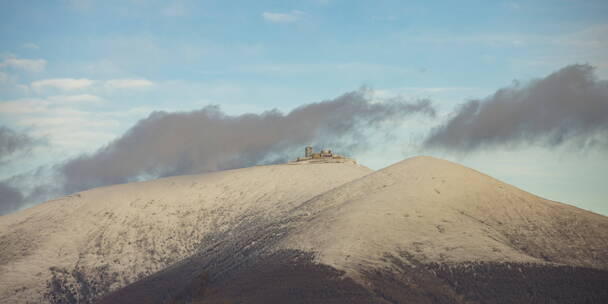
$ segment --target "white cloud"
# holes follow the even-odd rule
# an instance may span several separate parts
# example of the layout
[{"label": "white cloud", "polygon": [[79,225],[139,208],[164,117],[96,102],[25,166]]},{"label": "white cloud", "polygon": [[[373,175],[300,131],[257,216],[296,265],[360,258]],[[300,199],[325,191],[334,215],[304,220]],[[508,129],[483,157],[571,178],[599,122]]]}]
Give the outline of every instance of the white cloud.
[{"label": "white cloud", "polygon": [[531,36],[528,38],[529,44],[535,43],[537,47],[550,48],[551,52],[539,52],[539,55],[527,58],[517,58],[511,61],[515,64],[539,69],[539,73],[546,73],[572,63],[588,63],[597,68],[596,74],[603,79],[608,78],[608,44],[608,24],[599,24],[574,32],[566,33],[550,36]]},{"label": "white cloud", "polygon": [[48,102],[42,99],[19,99],[17,100],[5,101],[0,103],[0,114],[3,114],[9,116],[24,114],[38,113],[47,110]]},{"label": "white cloud", "polygon": [[95,149],[114,137],[125,127],[123,120],[117,113],[88,108],[89,105],[105,101],[99,97],[87,94],[78,95],[57,95],[45,98],[28,98],[4,101],[0,102],[0,116],[7,125],[23,128],[28,128],[33,135],[47,138],[51,148],[68,153],[80,153]]},{"label": "white cloud", "polygon": [[66,78],[56,78],[52,79],[46,79],[33,82],[31,85],[32,89],[38,90],[49,87],[58,89],[66,91],[83,89],[91,86],[94,82],[93,80],[81,78],[82,79]]},{"label": "white cloud", "polygon": [[290,11],[292,12],[286,13],[281,13],[263,12],[261,15],[265,20],[270,22],[277,23],[290,23],[295,22],[299,20],[303,17],[304,13],[302,11],[294,10]]},{"label": "white cloud", "polygon": [[25,98],[0,102],[0,114],[11,115],[36,114],[43,114],[53,112],[55,113],[60,110],[63,112],[67,111],[71,114],[71,110],[67,110],[64,106],[68,105],[72,106],[81,105],[100,104],[105,102],[105,100],[97,96],[89,94],[82,94],[78,95],[57,95],[44,98]]},{"label": "white cloud", "polygon": [[80,94],[78,95],[59,95],[48,97],[48,100],[54,103],[61,104],[80,104],[84,103],[89,104],[102,104],[105,100],[97,96],[90,94]]},{"label": "white cloud", "polygon": [[[84,78],[54,78],[35,81],[30,84],[31,89],[40,94],[52,92],[55,90],[70,92],[69,91],[91,92],[95,93],[104,92],[115,90],[142,89],[149,88],[155,85],[155,83],[149,80],[142,78],[128,78],[104,80],[95,80]],[[86,94],[82,95],[69,95],[73,100],[77,97],[79,101],[87,100],[92,101],[92,95]]]},{"label": "white cloud", "polygon": [[109,89],[126,89],[145,88],[153,86],[155,83],[146,79],[113,79],[105,82],[105,86]]},{"label": "white cloud", "polygon": [[46,65],[46,60],[40,59],[25,59],[13,57],[9,57],[0,62],[0,67],[11,67],[32,72],[38,72],[43,71]]},{"label": "white cloud", "polygon": [[587,48],[592,48],[600,50],[603,54],[608,44],[608,24],[602,24],[589,27],[577,32],[560,35],[552,40],[557,44],[568,46]]},{"label": "white cloud", "polygon": [[94,114],[82,111],[70,110],[72,111],[55,112],[58,114],[64,114],[60,116],[44,117],[32,117],[24,118],[19,121],[19,124],[25,126],[52,127],[61,127],[72,126],[67,130],[71,129],[74,130],[74,127],[78,126],[79,128],[104,127],[115,127],[119,125],[118,121],[112,120],[94,119]]}]

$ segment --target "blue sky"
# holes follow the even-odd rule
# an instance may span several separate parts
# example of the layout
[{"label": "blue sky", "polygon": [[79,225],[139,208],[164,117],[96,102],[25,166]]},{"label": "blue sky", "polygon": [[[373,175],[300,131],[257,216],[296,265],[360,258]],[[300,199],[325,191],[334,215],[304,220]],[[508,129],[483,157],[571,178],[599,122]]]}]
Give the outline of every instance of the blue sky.
[{"label": "blue sky", "polygon": [[[522,82],[543,77],[569,64],[587,63],[595,67],[596,75],[602,79],[608,79],[608,1],[351,1],[323,0],[285,1],[162,1],[144,0],[118,1],[67,0],[63,1],[1,1],[0,10],[0,124],[44,140],[45,144],[1,164],[0,179],[32,171],[96,149],[122,134],[131,126],[154,110],[187,111],[215,104],[229,114],[258,113],[275,108],[285,112],[303,104],[330,99],[363,86],[371,87],[379,99],[400,96],[411,99],[430,98],[439,110],[439,119],[446,118],[454,107],[468,99],[485,97],[516,80]],[[539,195],[608,215],[608,193],[604,184],[608,167],[605,151],[557,150],[534,146],[475,152],[466,155],[441,152],[436,155],[460,162]],[[418,153],[432,154],[436,152],[419,150],[410,143],[438,122],[421,118],[404,124],[394,141],[378,143],[378,149],[355,155],[360,162],[376,169]]]}]

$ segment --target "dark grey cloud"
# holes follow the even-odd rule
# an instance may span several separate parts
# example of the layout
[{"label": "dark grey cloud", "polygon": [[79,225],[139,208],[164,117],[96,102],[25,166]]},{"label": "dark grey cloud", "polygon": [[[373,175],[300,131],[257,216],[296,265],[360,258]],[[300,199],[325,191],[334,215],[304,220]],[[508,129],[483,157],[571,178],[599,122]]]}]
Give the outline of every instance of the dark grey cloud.
[{"label": "dark grey cloud", "polygon": [[28,206],[32,206],[64,194],[61,182],[61,178],[53,167],[47,166],[40,166],[32,170],[15,175],[0,181],[0,215],[9,213]]},{"label": "dark grey cloud", "polygon": [[[22,182],[24,175],[32,179],[36,179],[39,175],[35,172],[14,176],[4,180],[0,181],[0,215],[9,213],[17,210],[34,199],[41,197],[42,187],[35,191],[31,191],[30,195],[26,196],[23,194],[24,188],[28,188],[27,184]],[[34,147],[41,144],[46,144],[45,138],[34,138],[25,133],[16,131],[4,126],[0,126],[0,170],[5,168],[5,164],[12,161],[18,157],[22,157],[24,153],[28,152]]]},{"label": "dark grey cloud", "polygon": [[16,188],[4,182],[0,182],[0,215],[6,214],[14,211],[18,209],[23,204],[24,198],[21,192]]},{"label": "dark grey cloud", "polygon": [[435,116],[434,107],[426,100],[410,103],[398,99],[380,103],[373,102],[366,97],[367,92],[363,89],[345,94],[335,99],[301,106],[286,114],[273,110],[261,114],[227,115],[215,106],[209,106],[197,111],[172,113],[155,112],[132,127],[124,135],[90,155],[83,155],[57,167],[64,179],[64,191],[69,193],[103,185],[123,183],[139,179],[219,170],[249,166],[260,163],[283,161],[296,155],[287,153],[313,143],[331,144],[332,148],[350,146],[359,147],[366,144],[362,132],[381,128],[393,119],[416,113]]},{"label": "dark grey cloud", "polygon": [[20,133],[9,128],[4,126],[0,126],[0,162],[1,162],[10,156],[16,153],[21,151],[25,151],[29,149],[37,143],[33,138],[24,133]]},{"label": "dark grey cloud", "polygon": [[595,76],[593,67],[586,65],[570,65],[542,79],[535,80],[523,86],[518,84],[500,90],[483,100],[472,100],[462,105],[446,123],[432,130],[424,143],[425,147],[441,148],[466,152],[476,149],[501,145],[514,146],[533,143],[548,146],[555,146],[571,142],[583,147],[593,146],[606,148],[608,144],[608,82],[599,80]]}]

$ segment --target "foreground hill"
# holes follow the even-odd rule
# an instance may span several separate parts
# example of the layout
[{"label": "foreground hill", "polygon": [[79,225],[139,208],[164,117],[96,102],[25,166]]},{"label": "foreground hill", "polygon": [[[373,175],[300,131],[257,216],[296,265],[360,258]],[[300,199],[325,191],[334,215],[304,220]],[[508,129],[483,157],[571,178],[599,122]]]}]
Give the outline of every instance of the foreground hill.
[{"label": "foreground hill", "polygon": [[567,205],[543,199],[457,164],[429,157],[415,157],[337,187],[294,208],[282,218],[258,218],[235,225],[229,233],[219,232],[202,243],[200,252],[162,271],[107,296],[103,303],[157,302],[230,303],[582,303],[605,303],[608,299],[608,218]]},{"label": "foreground hill", "polygon": [[61,303],[86,303],[98,300],[102,303],[538,303],[607,303],[608,296],[608,218],[567,205],[543,199],[457,164],[429,157],[414,157],[375,172],[353,164],[309,164],[256,167],[195,176],[186,176],[94,189],[0,218],[0,303],[42,302]]},{"label": "foreground hill", "polygon": [[119,185],[94,189],[51,201],[23,211],[0,217],[0,303],[88,303],[111,291],[143,278],[200,251],[211,237],[220,233],[232,234],[233,227],[257,217],[278,218],[313,197],[335,187],[370,173],[370,169],[358,165],[337,163],[318,165],[287,165],[263,166],[206,174],[166,178],[147,182]]}]

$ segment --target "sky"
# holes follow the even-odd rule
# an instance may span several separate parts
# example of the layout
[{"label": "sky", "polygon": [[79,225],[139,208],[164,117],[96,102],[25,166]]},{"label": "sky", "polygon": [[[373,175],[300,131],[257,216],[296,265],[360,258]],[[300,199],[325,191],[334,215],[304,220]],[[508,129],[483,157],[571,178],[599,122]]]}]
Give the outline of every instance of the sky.
[{"label": "sky", "polygon": [[198,1],[113,0],[5,1],[0,2],[0,214],[26,208],[48,199],[97,186],[169,176],[280,162],[297,157],[307,144],[350,156],[375,170],[414,155],[431,155],[455,161],[545,198],[563,202],[608,216],[608,17],[608,1],[353,1],[325,0],[279,1]]}]

